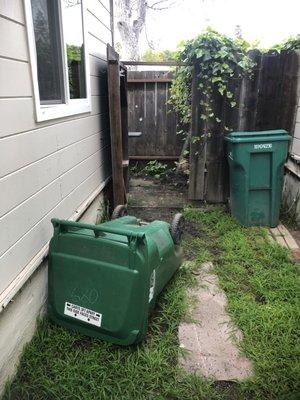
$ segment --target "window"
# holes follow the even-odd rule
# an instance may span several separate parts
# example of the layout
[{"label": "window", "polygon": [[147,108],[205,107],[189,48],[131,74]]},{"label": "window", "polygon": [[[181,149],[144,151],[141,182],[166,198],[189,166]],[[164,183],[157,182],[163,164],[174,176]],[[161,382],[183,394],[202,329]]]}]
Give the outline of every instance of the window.
[{"label": "window", "polygon": [[84,19],[84,0],[26,0],[26,12],[29,43],[33,76],[37,117],[39,121],[90,111],[90,92],[88,76],[87,50],[85,42]]}]

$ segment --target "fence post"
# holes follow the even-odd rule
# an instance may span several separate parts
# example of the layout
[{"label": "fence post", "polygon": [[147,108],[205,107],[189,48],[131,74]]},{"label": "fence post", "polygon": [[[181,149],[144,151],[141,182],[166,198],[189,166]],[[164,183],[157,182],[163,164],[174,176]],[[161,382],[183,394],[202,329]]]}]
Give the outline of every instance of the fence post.
[{"label": "fence post", "polygon": [[[194,64],[193,68],[192,87],[192,111],[191,132],[190,155],[190,166],[189,185],[188,196],[190,200],[205,200],[205,184],[206,162],[206,152],[207,148],[206,137],[201,138],[202,135],[206,133],[204,124],[200,117],[200,108],[201,92],[199,88],[199,84],[198,77],[200,69],[198,64]],[[199,138],[198,140],[194,138]]]},{"label": "fence post", "polygon": [[110,116],[111,151],[112,165],[113,196],[114,207],[120,204],[125,204],[126,200],[125,186],[123,174],[123,153],[122,120],[120,84],[120,73],[119,56],[110,45],[107,45],[108,75],[109,112]]}]

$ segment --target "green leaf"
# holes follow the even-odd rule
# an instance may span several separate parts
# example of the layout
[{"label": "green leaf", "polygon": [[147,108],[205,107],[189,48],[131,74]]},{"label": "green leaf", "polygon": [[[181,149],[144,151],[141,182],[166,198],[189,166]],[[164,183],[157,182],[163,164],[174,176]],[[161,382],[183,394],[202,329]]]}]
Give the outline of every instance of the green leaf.
[{"label": "green leaf", "polygon": [[214,76],[211,80],[212,83],[218,82],[222,82],[223,78],[219,76],[215,77]]},{"label": "green leaf", "polygon": [[196,136],[192,136],[191,141],[193,142],[191,143],[196,143],[200,141],[201,140],[200,137]]}]

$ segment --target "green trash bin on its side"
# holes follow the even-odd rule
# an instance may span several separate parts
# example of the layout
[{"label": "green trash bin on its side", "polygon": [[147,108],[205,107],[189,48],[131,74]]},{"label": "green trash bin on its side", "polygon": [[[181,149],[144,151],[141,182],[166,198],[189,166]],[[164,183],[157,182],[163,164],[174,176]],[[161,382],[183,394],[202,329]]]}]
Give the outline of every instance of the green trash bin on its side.
[{"label": "green trash bin on its side", "polygon": [[131,216],[125,216],[120,218],[97,225],[53,219],[54,233],[50,243],[48,275],[48,315],[53,322],[86,335],[121,345],[128,345],[139,342],[146,336],[149,313],[153,308],[158,296],[182,263],[182,252],[179,244],[175,244],[172,234],[175,217],[171,226],[163,221],[156,221],[146,224]]},{"label": "green trash bin on its side", "polygon": [[225,136],[230,173],[230,207],[232,215],[244,226],[267,226],[274,227],[278,225],[283,181],[283,173],[284,165],[287,155],[290,137],[286,130],[269,130],[271,131],[237,132],[233,132]]}]

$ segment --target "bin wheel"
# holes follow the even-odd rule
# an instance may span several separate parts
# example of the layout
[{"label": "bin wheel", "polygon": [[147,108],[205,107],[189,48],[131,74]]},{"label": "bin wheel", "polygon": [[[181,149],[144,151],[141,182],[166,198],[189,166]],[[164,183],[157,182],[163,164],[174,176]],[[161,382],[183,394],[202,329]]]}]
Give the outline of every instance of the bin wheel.
[{"label": "bin wheel", "polygon": [[127,206],[125,205],[117,205],[114,210],[112,214],[112,220],[128,215],[127,210]]},{"label": "bin wheel", "polygon": [[180,213],[176,213],[171,223],[171,229],[170,227],[171,234],[174,244],[179,245],[181,242],[182,237],[184,228],[184,218],[182,214]]}]

